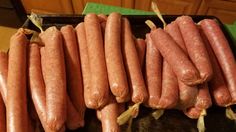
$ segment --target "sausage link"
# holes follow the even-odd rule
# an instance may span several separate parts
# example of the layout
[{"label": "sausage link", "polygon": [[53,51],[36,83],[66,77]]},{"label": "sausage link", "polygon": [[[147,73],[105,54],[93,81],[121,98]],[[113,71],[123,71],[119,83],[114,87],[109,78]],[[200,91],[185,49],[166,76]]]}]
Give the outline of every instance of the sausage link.
[{"label": "sausage link", "polygon": [[200,32],[206,46],[213,69],[214,75],[210,81],[208,83],[210,92],[213,100],[216,105],[224,107],[228,106],[231,102],[231,96],[227,86],[221,69],[214,53],[213,52],[208,40],[205,35],[201,27],[200,28]]},{"label": "sausage link", "polygon": [[207,51],[204,44],[198,29],[191,17],[187,16],[181,16],[176,19],[176,23],[177,22],[181,32],[182,33],[186,48],[187,48],[188,54],[194,64],[198,70],[202,79],[202,82],[205,82],[210,80],[213,74],[212,68]]},{"label": "sausage link", "polygon": [[179,93],[178,82],[176,77],[172,70],[172,69],[165,59],[163,63],[162,74],[162,86],[161,97],[158,103],[158,107],[164,109],[169,109],[174,108],[177,104],[179,100]]},{"label": "sausage link", "polygon": [[46,106],[47,124],[50,129],[53,130],[57,131],[64,127],[64,124],[66,120],[66,76],[64,58],[63,48],[62,41],[62,36],[60,32],[55,28],[57,27],[50,27],[40,35],[42,41],[45,45],[45,53],[46,57],[45,64],[45,80],[44,78],[46,89]]},{"label": "sausage link", "polygon": [[141,103],[146,101],[148,97],[148,96],[142,73],[141,67],[136,49],[134,41],[131,30],[130,24],[127,18],[122,18],[122,41],[122,49],[124,60],[124,62],[128,79],[130,86],[130,91],[133,103]]},{"label": "sausage link", "polygon": [[28,130],[28,121],[27,104],[27,100],[26,79],[26,51],[28,42],[26,37],[20,29],[11,37],[10,41],[9,60],[8,70],[7,87],[7,101],[6,105],[7,113],[7,131],[10,132],[24,132]]},{"label": "sausage link", "polygon": [[81,117],[81,122],[84,122],[84,115],[86,107],[84,101],[83,86],[80,63],[78,50],[78,46],[76,38],[75,30],[74,29],[71,25],[66,25],[68,26],[64,26],[61,28],[61,32],[63,36],[64,40],[64,49],[66,66],[67,82],[67,90],[70,98],[73,104],[80,115]]},{"label": "sausage link", "polygon": [[[179,102],[178,106],[179,108],[184,109],[194,104],[194,101],[196,97],[198,90],[194,87],[187,86],[180,81],[178,79],[178,83],[179,95]],[[172,22],[166,26],[165,30],[173,39],[184,52],[187,56],[188,55],[187,52],[183,38],[177,23],[178,22],[174,21]],[[184,106],[185,105],[187,106]]]},{"label": "sausage link", "polygon": [[[47,130],[46,119],[46,103],[45,86],[42,73],[41,62],[40,50],[39,46],[35,43],[31,43],[29,46],[29,50],[28,69],[29,88],[32,101],[39,118],[44,129]],[[42,56],[42,53],[41,54]]]},{"label": "sausage link", "polygon": [[228,42],[222,31],[217,23],[213,20],[209,19],[205,19],[200,22],[202,29],[206,36],[209,41],[209,43],[213,50],[221,68],[226,81],[227,86],[230,92],[232,99],[232,103],[235,104],[236,102],[236,64],[235,59],[231,50]]},{"label": "sausage link", "polygon": [[103,43],[103,38],[102,36],[100,24],[98,18],[96,14],[87,14],[84,19],[84,23],[87,41],[87,47],[89,63],[90,71],[90,85],[91,85],[90,89],[90,94],[88,97],[92,99],[93,105],[91,108],[96,109],[103,107],[104,105],[108,103],[109,98],[109,89],[107,73],[105,58],[104,48]]},{"label": "sausage link", "polygon": [[176,43],[170,35],[168,34],[163,30],[159,28],[157,29],[152,31],[151,33],[151,37],[154,43],[158,48],[163,57],[168,63],[172,68],[173,71],[176,75],[178,79],[187,85],[195,85],[200,83],[201,79],[199,73],[182,49]]},{"label": "sausage link", "polygon": [[135,40],[135,44],[138,55],[139,61],[141,65],[142,70],[143,69],[145,60],[146,50],[146,43],[144,39],[138,38],[136,39]]},{"label": "sausage link", "polygon": [[109,100],[109,103],[101,109],[101,114],[102,130],[104,132],[119,132],[120,130],[120,128],[117,122],[117,119],[119,115],[119,106],[117,102],[116,101],[112,95]]},{"label": "sausage link", "polygon": [[95,104],[96,105],[90,97],[90,78],[90,72],[89,61],[87,48],[86,33],[85,35],[84,23],[82,22],[78,24],[75,29],[76,29],[76,32],[78,44],[80,58],[81,64],[82,77],[83,83],[84,97],[85,105],[89,108],[94,108]]},{"label": "sausage link", "polygon": [[0,51],[0,62],[1,60],[0,67],[0,90],[2,97],[3,100],[6,105],[7,91],[7,82],[8,66],[8,57],[7,53],[3,52]]},{"label": "sausage link", "polygon": [[[67,94],[67,113],[66,126],[71,130],[73,130],[82,126],[84,126],[84,120],[82,116],[81,118],[81,115],[76,109],[72,103],[70,99]],[[47,57],[45,53],[45,47],[41,47],[40,49],[41,57],[41,63],[42,71],[44,79],[46,79],[45,76],[46,72],[45,67],[46,69],[46,57]],[[42,124],[46,132],[47,131],[51,131],[52,130],[48,130],[50,129],[46,127],[48,126],[43,124],[45,122],[46,124],[46,113],[44,113],[45,117],[44,115],[43,119],[40,119]],[[39,89],[40,91],[35,92],[35,94],[42,93],[41,96],[43,96],[43,100],[47,100],[46,99],[45,95],[45,91],[46,90],[42,91],[44,89]],[[44,107],[43,109],[42,107],[43,112],[46,112],[46,103],[44,103]],[[43,103],[44,102],[40,102],[40,103],[35,104],[35,106],[41,103]],[[63,128],[60,130],[63,131]],[[38,100],[41,101],[43,101],[42,100]]]},{"label": "sausage link", "polygon": [[76,128],[83,127],[84,125],[84,118],[85,117],[81,116],[81,113],[77,111],[70,99],[70,98],[67,94],[67,116],[66,125],[68,129],[73,130],[78,129]]},{"label": "sausage link", "polygon": [[6,110],[4,102],[2,97],[0,94],[0,132],[6,132]]},{"label": "sausage link", "polygon": [[107,70],[108,73],[109,85],[112,93],[115,97],[117,102],[121,103],[126,102],[130,99],[128,83],[127,79],[123,60],[122,56],[121,45],[121,15],[118,13],[111,13],[108,17],[105,32],[105,54]]},{"label": "sausage link", "polygon": [[198,119],[200,117],[201,111],[201,110],[193,106],[184,111],[184,114],[187,116],[192,119]]},{"label": "sausage link", "polygon": [[162,57],[159,51],[155,45],[154,44],[150,36],[150,34],[146,34],[146,41],[147,45],[146,52],[145,71],[145,76],[147,88],[148,93],[148,97],[147,104],[148,106],[153,108],[157,108],[158,104],[159,101],[161,97],[162,87]]},{"label": "sausage link", "polygon": [[211,97],[209,92],[208,83],[204,83],[198,86],[199,91],[198,89],[198,92],[197,99],[196,97],[195,107],[200,109],[201,110],[209,108],[212,104]]}]

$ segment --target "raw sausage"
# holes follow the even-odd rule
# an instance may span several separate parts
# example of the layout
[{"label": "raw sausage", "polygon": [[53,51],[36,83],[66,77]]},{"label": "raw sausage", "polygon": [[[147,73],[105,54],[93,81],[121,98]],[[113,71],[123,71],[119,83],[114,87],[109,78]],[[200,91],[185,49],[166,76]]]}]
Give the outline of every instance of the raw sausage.
[{"label": "raw sausage", "polygon": [[64,58],[63,48],[62,41],[62,36],[60,32],[55,28],[57,27],[51,27],[47,29],[47,30],[40,34],[41,39],[42,41],[45,45],[45,53],[46,57],[45,66],[45,80],[44,78],[46,89],[46,106],[47,124],[50,129],[53,130],[57,131],[64,127],[64,124],[66,120],[66,76]]},{"label": "raw sausage", "polygon": [[213,20],[209,19],[205,19],[200,22],[200,25],[208,40],[209,40],[209,44],[210,44],[222,70],[224,76],[226,81],[227,86],[230,92],[232,99],[232,103],[235,104],[236,102],[236,64],[235,59],[231,50],[228,42],[226,38],[220,28],[218,24]]},{"label": "raw sausage", "polygon": [[207,39],[200,26],[200,32],[206,46],[213,69],[214,74],[212,78],[208,83],[210,92],[212,96],[212,98],[215,104],[219,106],[224,107],[228,106],[231,102],[231,96],[227,86],[221,69],[214,53],[213,52],[208,40]]},{"label": "raw sausage", "polygon": [[168,34],[163,30],[159,28],[154,30],[151,33],[151,37],[154,43],[158,48],[163,57],[168,63],[172,68],[173,71],[176,75],[178,79],[187,85],[195,85],[200,83],[201,79],[199,73],[187,56],[183,51],[176,43],[170,35]]},{"label": "raw sausage", "polygon": [[146,52],[145,71],[145,75],[146,83],[147,87],[148,95],[147,105],[152,108],[157,108],[161,96],[162,88],[162,57],[159,51],[156,46],[153,42],[150,36],[150,34],[146,34],[146,41],[147,45]]},{"label": "raw sausage", "polygon": [[128,79],[130,87],[130,91],[132,100],[134,103],[141,103],[146,101],[148,97],[148,96],[141,69],[141,67],[136,49],[134,41],[131,30],[130,24],[127,18],[122,18],[122,41],[122,50],[124,61],[125,66]]},{"label": "raw sausage", "polygon": [[7,113],[7,131],[10,132],[25,132],[28,128],[28,121],[27,104],[27,100],[26,79],[26,52],[28,41],[21,29],[20,29],[11,37],[10,41],[9,60],[8,70],[7,87],[7,101],[6,105]]},{"label": "raw sausage", "polygon": [[82,80],[81,70],[79,57],[77,39],[76,41],[76,36],[74,28],[70,25],[66,25],[68,26],[63,26],[61,29],[62,37],[63,35],[64,42],[63,47],[64,45],[65,60],[66,64],[67,84],[67,88],[68,94],[73,104],[80,115],[81,117],[81,122],[85,122],[83,120],[86,107],[84,103],[83,89]]},{"label": "raw sausage", "polygon": [[77,38],[79,51],[80,58],[81,64],[82,78],[83,82],[84,98],[85,103],[86,107],[90,108],[94,108],[95,104],[96,105],[90,97],[90,70],[88,57],[87,46],[86,36],[84,27],[84,23],[82,22],[78,24],[75,29],[76,31]]},{"label": "raw sausage", "polygon": [[[182,82],[178,80],[177,85],[178,85],[179,93],[179,101],[178,106],[180,109],[184,109],[189,107],[190,106],[194,104],[194,101],[198,92],[197,88],[193,86],[194,87],[188,86]],[[188,55],[187,52],[183,38],[177,23],[178,22],[174,21],[172,22],[166,26],[165,30],[175,41],[178,45],[184,52],[187,56]]]},{"label": "raw sausage", "polygon": [[28,73],[29,85],[30,95],[36,111],[43,127],[46,131],[47,130],[46,119],[46,102],[45,87],[42,72],[41,64],[40,49],[37,43],[32,43],[29,45],[28,69]]},{"label": "raw sausage", "polygon": [[212,104],[211,97],[209,91],[208,84],[206,83],[204,83],[198,86],[199,91],[198,89],[198,92],[197,99],[196,97],[195,107],[200,109],[201,110],[209,108]]},{"label": "raw sausage", "polygon": [[108,17],[105,32],[105,54],[107,70],[108,73],[109,85],[112,93],[115,97],[117,102],[120,103],[126,102],[130,99],[129,90],[126,74],[122,55],[121,46],[121,15],[118,13],[111,13]]},{"label": "raw sausage", "polygon": [[90,97],[94,105],[90,108],[96,109],[100,108],[107,104],[109,99],[109,88],[108,81],[106,64],[105,59],[105,55],[103,43],[103,39],[100,25],[99,20],[96,14],[87,14],[84,19],[85,33],[86,31],[87,47],[88,55],[90,71],[90,92],[89,99]]},{"label": "raw sausage", "polygon": [[176,77],[172,70],[172,69],[165,59],[163,62],[162,75],[162,86],[161,97],[158,103],[158,107],[164,109],[169,109],[174,108],[177,104],[179,100],[179,93],[178,82]]},{"label": "raw sausage", "polygon": [[0,62],[1,60],[0,67],[0,90],[2,97],[3,100],[6,105],[7,91],[7,82],[8,66],[8,57],[7,53],[0,51]]},{"label": "raw sausage", "polygon": [[212,68],[207,51],[204,44],[198,29],[191,17],[187,16],[181,16],[176,19],[176,21],[178,25],[184,40],[187,51],[189,56],[194,64],[198,70],[202,79],[202,82],[206,82],[206,81],[210,80],[213,74]]},{"label": "raw sausage", "polygon": [[143,69],[145,60],[146,50],[146,43],[144,39],[138,38],[136,39],[135,40],[135,44],[139,59],[141,66],[142,70]]},{"label": "raw sausage", "polygon": [[111,96],[109,99],[109,103],[100,110],[101,114],[102,130],[104,132],[119,132],[120,130],[120,128],[117,122],[117,119],[119,115],[119,108],[118,104],[114,98],[114,97]]},{"label": "raw sausage", "polygon": [[[84,120],[82,116],[81,118],[81,115],[76,109],[72,103],[70,99],[67,94],[67,112],[66,127],[67,125],[68,129],[73,130],[82,126],[84,126]],[[46,77],[45,79],[46,70],[45,72],[46,64],[45,47],[41,47],[40,49],[41,57],[41,63],[42,71],[44,79],[45,81]],[[45,121],[46,123],[46,113],[44,113],[45,117],[43,117],[43,123],[41,119],[42,126],[43,125],[45,130],[47,131],[51,131],[46,127],[48,126],[43,124]],[[46,97],[45,96],[45,89],[43,92],[42,90],[44,89],[38,89],[42,91],[40,91],[35,92],[35,94],[43,93],[41,95],[42,97],[43,95],[44,101]],[[46,106],[43,107],[45,108],[41,108],[45,111],[43,112],[46,112]],[[40,104],[39,102],[38,104],[34,104],[36,105]],[[47,104],[45,103],[44,103],[45,105]],[[64,128],[60,129],[63,130],[63,129]],[[42,101],[41,103],[43,103]]]}]

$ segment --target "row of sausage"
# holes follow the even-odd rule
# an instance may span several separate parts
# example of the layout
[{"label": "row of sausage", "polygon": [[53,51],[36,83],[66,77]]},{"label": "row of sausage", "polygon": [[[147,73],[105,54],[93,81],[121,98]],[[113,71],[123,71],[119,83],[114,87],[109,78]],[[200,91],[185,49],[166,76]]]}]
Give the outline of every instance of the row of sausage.
[{"label": "row of sausage", "polygon": [[34,32],[33,39],[27,40],[26,29],[20,29],[11,37],[10,44],[10,48],[8,53],[0,52],[0,88],[2,99],[0,97],[0,131],[18,132],[29,131],[40,131],[40,125],[46,131],[65,131],[67,128],[73,130],[84,126],[84,115],[86,108],[97,110],[97,117],[102,123],[102,129],[104,132],[115,131],[121,131],[117,120],[118,116],[125,111],[126,104],[142,104],[153,109],[175,109],[182,110],[189,118],[199,118],[202,111],[210,107],[213,101],[217,106],[227,107],[236,103],[236,66],[235,59],[226,38],[218,25],[214,20],[206,19],[195,24],[191,17],[187,16],[180,16],[174,21],[167,25],[164,29],[153,27],[144,40],[135,38],[132,33],[130,24],[127,18],[123,17],[118,13],[112,13],[108,16],[102,15],[89,14],[85,16],[84,21],[80,23],[74,28],[70,25],[63,26],[60,31],[55,27],[51,27],[38,34]]}]

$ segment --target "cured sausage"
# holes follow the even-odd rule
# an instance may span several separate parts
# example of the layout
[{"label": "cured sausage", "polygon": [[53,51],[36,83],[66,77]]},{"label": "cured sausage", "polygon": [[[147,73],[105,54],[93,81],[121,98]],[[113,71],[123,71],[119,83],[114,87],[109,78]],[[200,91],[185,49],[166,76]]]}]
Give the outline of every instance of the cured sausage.
[{"label": "cured sausage", "polygon": [[[178,106],[180,109],[184,109],[189,107],[193,105],[194,105],[194,101],[198,92],[197,88],[193,86],[188,86],[182,82],[178,80],[177,85],[178,85],[179,95],[179,101]],[[178,22],[174,21],[172,22],[166,26],[165,30],[173,39],[184,52],[187,56],[188,55],[187,52],[183,38],[177,23]]]},{"label": "cured sausage", "polygon": [[212,78],[208,83],[210,92],[212,96],[212,99],[216,105],[224,107],[228,106],[231,102],[231,96],[227,86],[221,69],[214,53],[213,52],[208,40],[207,39],[200,26],[200,32],[206,46],[213,69],[214,74]]},{"label": "cured sausage", "polygon": [[103,107],[104,105],[108,103],[109,98],[109,88],[108,81],[106,64],[105,59],[105,55],[103,43],[103,39],[100,25],[99,20],[96,14],[89,14],[85,16],[84,21],[85,33],[86,31],[87,47],[88,55],[90,71],[90,94],[88,97],[92,100],[93,104],[94,105],[90,108],[97,109]]},{"label": "cured sausage", "polygon": [[117,119],[119,115],[119,108],[118,104],[114,98],[114,97],[111,96],[109,100],[109,103],[100,110],[101,114],[102,130],[104,132],[119,132],[120,130],[120,128],[117,122]]},{"label": "cured sausage", "polygon": [[78,24],[75,29],[76,31],[77,38],[79,51],[80,58],[81,64],[82,78],[83,82],[84,98],[85,103],[86,107],[90,108],[94,108],[95,105],[93,101],[90,97],[90,70],[88,57],[87,44],[85,31],[84,27],[84,23],[82,22]]},{"label": "cured sausage", "polygon": [[23,132],[27,130],[28,130],[28,121],[27,104],[27,100],[26,79],[26,52],[28,41],[21,29],[20,29],[11,37],[10,41],[9,60],[8,70],[7,87],[7,100],[6,104],[7,114],[7,131],[10,132]]},{"label": "cured sausage", "polygon": [[209,43],[212,48],[213,52],[214,52],[219,64],[221,68],[226,81],[226,83],[232,98],[232,103],[235,104],[236,102],[236,64],[235,59],[231,50],[228,42],[222,31],[217,23],[213,20],[209,19],[205,19],[205,20],[200,21],[200,25],[207,38],[209,41]]},{"label": "cured sausage", "polygon": [[202,79],[202,82],[206,82],[206,81],[210,80],[213,74],[212,68],[207,51],[204,44],[198,29],[196,25],[190,16],[181,16],[176,19],[176,21],[182,34],[188,54],[194,64],[198,70]]},{"label": "cured sausage", "polygon": [[1,60],[0,67],[0,90],[2,97],[3,100],[6,105],[7,91],[7,82],[8,66],[8,57],[7,53],[0,51],[0,62]]},{"label": "cured sausage", "polygon": [[156,46],[153,42],[151,38],[150,39],[150,34],[146,34],[146,40],[147,46],[146,51],[145,72],[145,76],[147,88],[148,93],[148,97],[147,104],[148,106],[153,108],[157,108],[159,101],[161,97],[162,87],[162,57],[159,51]]},{"label": "cured sausage", "polygon": [[121,47],[121,15],[118,13],[111,13],[108,17],[105,32],[105,53],[106,63],[108,75],[109,85],[112,93],[115,97],[117,102],[121,103],[126,102],[130,99],[128,83],[125,70],[122,54]]},{"label": "cured sausage", "polygon": [[102,31],[103,37],[105,33],[106,24],[107,20],[107,16],[103,14],[99,14],[98,16],[100,23]]},{"label": "cured sausage", "polygon": [[2,97],[0,94],[0,132],[6,132],[6,110],[4,102]]},{"label": "cured sausage", "polygon": [[73,104],[80,115],[81,117],[81,122],[84,122],[84,115],[86,107],[84,101],[83,86],[80,63],[78,50],[78,46],[76,38],[75,30],[74,29],[71,25],[66,25],[68,26],[64,26],[61,28],[61,32],[64,39],[64,49],[66,66],[67,82],[67,88],[68,94]]},{"label": "cured sausage", "polygon": [[176,43],[170,35],[160,28],[156,29],[151,32],[151,37],[154,43],[158,48],[163,57],[168,63],[172,68],[173,71],[176,75],[178,79],[187,85],[195,85],[200,83],[201,79],[199,73],[182,49]]},{"label": "cured sausage", "polygon": [[138,38],[136,39],[135,40],[135,44],[138,55],[139,60],[141,65],[142,70],[143,69],[145,60],[146,50],[146,43],[144,39]]},{"label": "cured sausage", "polygon": [[64,127],[64,124],[66,120],[66,76],[64,59],[64,55],[62,41],[62,36],[60,32],[55,28],[57,27],[51,27],[47,29],[47,30],[40,34],[41,39],[42,41],[45,45],[45,53],[46,57],[45,64],[45,78],[44,80],[46,88],[45,90],[46,96],[46,111],[47,123],[48,127],[52,130],[57,131]]},{"label": "cured sausage", "polygon": [[130,24],[127,18],[122,18],[122,41],[122,50],[124,61],[125,66],[128,79],[130,87],[130,91],[132,100],[134,103],[141,103],[146,101],[148,97],[148,96],[141,69],[141,67],[136,49],[134,41],[131,30]]}]

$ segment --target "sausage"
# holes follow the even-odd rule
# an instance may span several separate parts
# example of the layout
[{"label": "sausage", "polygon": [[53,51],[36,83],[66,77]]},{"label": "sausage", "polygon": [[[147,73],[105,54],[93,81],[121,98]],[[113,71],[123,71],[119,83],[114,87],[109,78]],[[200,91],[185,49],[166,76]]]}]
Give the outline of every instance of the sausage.
[{"label": "sausage", "polygon": [[[67,94],[67,114],[66,112],[67,117],[66,122],[66,126],[71,130],[73,130],[82,126],[84,126],[84,121],[82,116],[81,118],[81,115],[76,109],[72,103],[70,99]],[[41,64],[44,81],[46,78],[45,79],[46,71],[46,60],[45,47],[41,47],[40,49],[41,57]],[[38,100],[42,102],[40,102],[34,105],[36,106],[41,103],[44,103],[44,108],[41,108],[43,112],[46,112],[46,106],[45,87],[43,91],[43,89],[38,89],[38,91],[35,91],[35,94],[43,93],[40,95],[43,97],[42,100]],[[40,119],[43,126],[46,131],[52,131],[47,128],[47,125],[44,125],[44,121],[46,123],[46,113],[43,113],[45,116],[43,116],[43,119]],[[44,100],[45,102],[45,103],[41,101]],[[63,131],[63,127],[61,130]],[[44,82],[43,83],[44,85]],[[39,114],[40,116],[40,113]]]},{"label": "sausage", "polygon": [[146,52],[145,71],[145,75],[146,83],[147,87],[148,95],[147,105],[152,108],[157,108],[159,101],[161,97],[162,87],[162,57],[159,51],[156,46],[153,42],[150,36],[150,34],[146,34],[146,45],[147,43]]},{"label": "sausage", "polygon": [[187,48],[188,54],[194,64],[198,70],[202,79],[202,82],[205,82],[210,80],[213,74],[212,68],[207,51],[198,29],[196,25],[190,16],[181,16],[176,19],[176,21],[178,25],[184,40],[186,48]]},{"label": "sausage", "polygon": [[194,106],[191,107],[184,111],[184,114],[190,118],[193,119],[198,119],[199,118],[201,113],[201,109],[199,109]]},{"label": "sausage", "polygon": [[226,83],[232,98],[232,104],[235,104],[236,102],[236,64],[235,59],[231,50],[228,42],[222,31],[217,23],[213,20],[209,19],[205,19],[205,20],[200,21],[200,25],[207,38],[209,41],[209,43],[213,50],[221,68],[226,81]]},{"label": "sausage", "polygon": [[88,55],[90,71],[90,94],[88,97],[92,99],[93,105],[93,106],[89,108],[97,109],[100,108],[107,104],[109,99],[109,89],[107,73],[105,58],[105,54],[104,50],[103,41],[100,24],[98,18],[96,14],[89,14],[85,16],[84,21],[85,33],[86,31],[87,47]]},{"label": "sausage", "polygon": [[119,132],[120,130],[120,128],[117,122],[117,119],[119,115],[119,106],[115,99],[111,96],[109,100],[109,103],[101,109],[101,115],[102,131],[105,132]]},{"label": "sausage", "polygon": [[55,28],[57,27],[51,27],[47,29],[47,30],[40,34],[41,39],[42,41],[45,45],[45,53],[46,57],[45,64],[45,80],[44,78],[46,89],[45,88],[46,98],[46,111],[47,123],[48,127],[52,130],[57,131],[64,127],[64,124],[66,120],[66,76],[64,58],[63,48],[62,41],[62,36],[60,32]]},{"label": "sausage", "polygon": [[86,107],[91,108],[95,107],[94,106],[93,101],[89,96],[90,96],[90,70],[88,57],[87,44],[85,31],[84,27],[84,23],[82,22],[78,24],[75,29],[76,31],[77,38],[79,51],[80,58],[81,64],[82,78],[83,82],[84,98],[85,103]]},{"label": "sausage", "polygon": [[5,105],[1,94],[0,97],[0,132],[6,132],[6,110]]},{"label": "sausage", "polygon": [[0,51],[0,61],[1,59],[0,68],[0,90],[2,97],[3,100],[6,105],[7,91],[7,82],[8,66],[8,57],[7,53],[3,52]]},{"label": "sausage", "polygon": [[142,70],[143,69],[145,60],[146,50],[146,43],[144,39],[138,38],[136,39],[135,40],[135,44],[138,55],[139,61],[141,65]]},{"label": "sausage", "polygon": [[84,115],[86,107],[84,102],[83,91],[82,79],[80,63],[79,55],[78,50],[78,46],[76,38],[75,30],[74,29],[71,25],[66,25],[68,26],[64,26],[61,28],[61,32],[64,39],[64,45],[63,43],[64,49],[66,66],[67,82],[67,90],[70,98],[73,104],[80,115],[81,117],[81,122],[84,122]]},{"label": "sausage", "polygon": [[212,99],[216,105],[223,107],[224,107],[228,106],[231,102],[231,96],[227,86],[221,69],[214,53],[213,52],[208,40],[207,39],[200,26],[200,32],[206,46],[213,69],[214,75],[210,81],[208,83],[210,92],[212,96]]},{"label": "sausage", "polygon": [[209,92],[208,83],[204,83],[198,86],[199,91],[198,89],[198,92],[197,99],[196,97],[195,107],[200,109],[201,110],[209,108],[212,104],[211,97]]},{"label": "sausage", "polygon": [[122,18],[122,37],[122,52],[128,80],[129,81],[131,97],[133,102],[136,103],[141,103],[146,101],[148,97],[148,96],[141,69],[141,67],[136,49],[134,41],[131,30],[130,24],[127,18]]},{"label": "sausage", "polygon": [[154,43],[158,48],[163,57],[168,63],[172,68],[173,71],[176,75],[178,79],[187,85],[195,85],[200,83],[201,79],[199,73],[182,49],[179,47],[170,35],[160,28],[156,29],[151,32],[151,37]]},{"label": "sausage", "polygon": [[20,29],[11,37],[10,41],[9,60],[8,68],[7,87],[7,101],[6,105],[7,113],[7,131],[10,132],[15,132],[15,131],[19,132],[23,132],[28,129],[28,120],[27,105],[26,74],[26,52],[28,41],[21,29]]},{"label": "sausage", "polygon": [[67,96],[67,116],[66,125],[68,129],[73,130],[78,129],[76,128],[83,127],[84,125],[84,119],[82,115],[81,117],[81,113],[78,112],[71,101],[70,102],[70,97]]},{"label": "sausage", "polygon": [[[32,43],[29,45],[28,69],[28,73],[29,85],[30,95],[36,111],[43,127],[46,131],[47,130],[46,119],[46,103],[45,86],[43,78],[41,64],[40,49],[37,43]],[[42,53],[41,54],[42,56]]]},{"label": "sausage", "polygon": [[164,109],[169,109],[174,108],[177,104],[179,100],[179,93],[178,82],[176,77],[172,70],[172,69],[165,59],[163,62],[162,75],[162,86],[161,97],[158,103],[158,107]]},{"label": "sausage", "polygon": [[128,83],[127,79],[123,60],[122,56],[121,45],[121,15],[118,13],[111,13],[108,17],[105,32],[105,56],[109,83],[110,89],[112,93],[115,97],[117,102],[120,103],[126,102],[130,99]]},{"label": "sausage", "polygon": [[[179,102],[177,107],[179,107],[179,109],[184,109],[189,107],[193,105],[197,95],[198,91],[196,87],[192,86],[188,86],[179,80],[178,79],[178,83],[179,95]],[[187,56],[188,55],[183,38],[177,23],[178,22],[174,21],[172,22],[166,26],[165,30],[173,39],[184,52]]]}]

